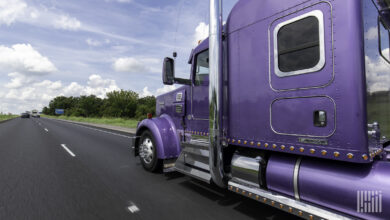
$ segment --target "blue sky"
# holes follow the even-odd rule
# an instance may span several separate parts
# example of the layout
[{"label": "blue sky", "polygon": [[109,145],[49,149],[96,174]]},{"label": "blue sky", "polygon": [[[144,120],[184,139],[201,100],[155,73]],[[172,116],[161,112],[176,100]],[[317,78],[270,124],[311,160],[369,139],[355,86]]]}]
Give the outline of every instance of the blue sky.
[{"label": "blue sky", "polygon": [[[59,95],[72,96],[88,95],[93,94],[103,98],[106,92],[122,89],[137,91],[141,96],[162,94],[176,87],[163,86],[161,80],[162,59],[172,55],[173,50],[178,52],[176,71],[180,77],[188,77],[190,68],[187,62],[191,49],[196,46],[198,41],[207,37],[209,13],[209,1],[179,0],[0,0],[0,112],[18,113],[34,109],[40,109],[48,104],[51,99]],[[372,20],[365,23],[366,49],[366,64],[369,91],[377,91],[390,90],[389,65],[378,56],[377,34],[375,9],[369,1],[365,1],[370,9],[367,13]],[[223,0],[225,21],[231,9],[238,0]],[[389,44],[383,46],[385,54],[389,53]]]},{"label": "blue sky", "polygon": [[[138,92],[142,95],[158,95],[175,87],[164,87],[161,82],[161,71],[162,61],[165,56],[170,56],[174,50],[178,52],[177,71],[182,77],[188,77],[189,69],[187,62],[190,51],[195,46],[197,41],[207,37],[209,13],[208,1],[175,0],[62,0],[0,0],[0,111],[18,113],[36,108],[40,109],[44,106],[54,97],[59,95],[74,96],[94,94],[102,98],[106,92],[121,89],[128,89]],[[224,13],[225,17],[238,0],[224,0]]]}]

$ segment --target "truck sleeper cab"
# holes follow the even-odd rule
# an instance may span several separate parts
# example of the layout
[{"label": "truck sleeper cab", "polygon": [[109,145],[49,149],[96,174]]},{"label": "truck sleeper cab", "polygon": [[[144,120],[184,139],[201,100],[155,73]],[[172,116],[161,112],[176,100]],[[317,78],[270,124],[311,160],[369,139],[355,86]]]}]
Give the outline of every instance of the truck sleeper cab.
[{"label": "truck sleeper cab", "polygon": [[[219,29],[211,25],[211,33],[220,33],[219,37],[212,36],[201,43],[192,51],[189,61],[191,65],[191,80],[175,79],[173,59],[165,58],[163,70],[163,82],[169,85],[176,83],[184,85],[171,92],[157,97],[156,109],[157,117],[143,121],[138,125],[134,148],[146,170],[156,171],[161,165],[165,171],[175,170],[207,182],[215,182],[215,172],[222,177],[220,186],[306,219],[389,219],[390,211],[383,208],[390,204],[390,164],[389,160],[390,104],[390,63],[389,41],[390,18],[390,2],[386,0],[340,0],[326,1],[282,0],[274,1],[240,0],[232,10],[222,33],[221,20]],[[211,0],[211,24],[217,23],[216,8],[217,1]],[[220,44],[222,53],[215,58],[215,44]],[[365,199],[368,194],[373,198],[369,209]],[[212,101],[221,102],[216,112]],[[222,148],[213,148],[215,139]],[[147,166],[148,161],[154,166]]]}]

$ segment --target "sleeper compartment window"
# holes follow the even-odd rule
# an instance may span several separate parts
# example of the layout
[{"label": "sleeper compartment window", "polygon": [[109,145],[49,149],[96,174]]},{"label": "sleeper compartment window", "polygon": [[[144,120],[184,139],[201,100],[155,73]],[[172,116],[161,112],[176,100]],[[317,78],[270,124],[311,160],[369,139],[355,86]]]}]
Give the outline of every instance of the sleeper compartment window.
[{"label": "sleeper compartment window", "polygon": [[284,77],[309,73],[320,71],[325,66],[325,52],[324,29],[324,15],[319,9],[314,11],[310,12],[278,24],[275,28],[274,33],[274,72],[279,77]]}]

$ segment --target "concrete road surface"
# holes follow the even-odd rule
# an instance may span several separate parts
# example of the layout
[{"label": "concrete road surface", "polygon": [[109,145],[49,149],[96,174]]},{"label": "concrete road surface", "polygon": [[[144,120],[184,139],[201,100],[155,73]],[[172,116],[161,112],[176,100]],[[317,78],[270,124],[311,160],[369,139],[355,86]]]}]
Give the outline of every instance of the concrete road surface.
[{"label": "concrete road surface", "polygon": [[133,157],[129,145],[131,138],[129,134],[83,126],[56,120],[40,118],[24,119],[18,118],[0,124],[0,219],[9,220],[38,219],[36,220],[85,219],[148,219],[165,220],[200,219],[204,220],[233,219],[291,219],[296,218],[281,211],[227,191],[195,180],[177,173],[161,174],[149,173],[142,168],[138,158]]}]

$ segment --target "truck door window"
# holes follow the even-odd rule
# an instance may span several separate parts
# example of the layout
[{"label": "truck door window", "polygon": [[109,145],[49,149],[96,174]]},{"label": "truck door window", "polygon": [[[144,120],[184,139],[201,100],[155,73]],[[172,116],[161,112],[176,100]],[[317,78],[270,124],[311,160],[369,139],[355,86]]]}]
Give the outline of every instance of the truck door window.
[{"label": "truck door window", "polygon": [[209,75],[209,51],[207,50],[200,53],[196,56],[196,62],[195,77],[195,81],[194,81],[196,86],[202,85],[206,85],[208,81]]},{"label": "truck door window", "polygon": [[317,10],[284,22],[280,24],[275,28],[274,37],[274,48],[275,70],[275,74],[280,77],[303,74],[321,70],[325,64],[323,15],[321,11]]}]

